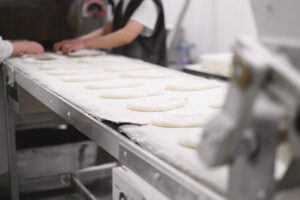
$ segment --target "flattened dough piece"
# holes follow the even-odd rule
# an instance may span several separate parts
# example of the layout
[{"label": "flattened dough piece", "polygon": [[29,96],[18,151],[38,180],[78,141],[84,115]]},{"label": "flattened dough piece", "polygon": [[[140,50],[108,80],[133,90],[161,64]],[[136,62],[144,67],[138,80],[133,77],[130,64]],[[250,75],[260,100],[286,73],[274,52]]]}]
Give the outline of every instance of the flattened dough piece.
[{"label": "flattened dough piece", "polygon": [[40,66],[39,69],[42,70],[53,70],[58,68],[58,66],[54,65],[43,65],[45,66]]},{"label": "flattened dough piece", "polygon": [[163,70],[144,70],[142,71],[135,71],[123,73],[120,76],[120,77],[125,78],[133,78],[149,79],[164,78],[168,78],[173,76],[173,74],[169,72],[167,72]]},{"label": "flattened dough piece", "polygon": [[103,72],[99,69],[71,69],[67,68],[69,69],[58,69],[52,70],[47,73],[50,75],[58,76],[75,75],[83,75],[81,74],[90,75],[100,74]]},{"label": "flattened dough piece", "polygon": [[156,119],[151,121],[152,125],[169,128],[185,128],[202,127],[206,124],[209,118],[207,116],[201,115],[184,115],[174,114],[172,115],[164,115]]},{"label": "flattened dough piece", "polygon": [[63,78],[62,81],[67,82],[84,82],[101,81],[111,79],[115,77],[115,75],[106,73],[102,74],[96,75],[82,75],[67,77]]},{"label": "flattened dough piece", "polygon": [[53,70],[48,72],[47,74],[49,75],[58,76],[72,75],[76,75],[80,74],[80,72],[76,70],[71,70],[57,69],[58,70]]},{"label": "flattened dough piece", "polygon": [[83,58],[79,58],[78,61],[81,63],[90,63],[88,64],[92,63],[90,64],[102,63],[102,61],[97,57],[81,57]]},{"label": "flattened dough piece", "polygon": [[223,104],[221,103],[214,103],[216,104],[211,104],[210,103],[209,108],[214,109],[220,110],[223,109]]},{"label": "flattened dough piece", "polygon": [[62,64],[67,63],[63,60],[41,60],[35,59],[31,57],[27,58],[25,58],[24,57],[23,62],[31,64]]},{"label": "flattened dough piece", "polygon": [[115,99],[129,99],[146,97],[151,96],[155,96],[163,94],[164,90],[161,88],[153,88],[145,87],[142,87],[138,88],[130,89],[116,90],[107,92],[100,95],[102,98]]},{"label": "flattened dough piece", "polygon": [[56,57],[52,55],[54,54],[47,53],[42,53],[44,54],[32,55],[30,56],[34,58],[34,59],[41,60],[56,60]]},{"label": "flattened dough piece", "polygon": [[50,65],[49,63],[48,65],[44,65],[39,67],[40,70],[53,70],[64,69],[69,70],[84,69],[88,67],[84,65],[77,65],[79,64],[73,65],[66,64],[64,65],[60,64],[56,65],[52,64]]},{"label": "flattened dough piece", "polygon": [[80,50],[69,53],[68,56],[75,57],[82,57],[97,56],[104,54],[103,52],[95,49],[82,49],[84,50]]},{"label": "flattened dough piece", "polygon": [[211,89],[215,88],[220,87],[220,84],[214,81],[184,81],[180,82],[175,82],[171,83],[166,86],[166,90],[173,91],[198,91]]},{"label": "flattened dough piece", "polygon": [[175,97],[173,98],[147,98],[134,101],[128,103],[127,108],[128,108],[135,111],[146,112],[160,112],[172,110],[180,108],[186,105],[187,103],[187,99],[182,97]]},{"label": "flattened dough piece", "polygon": [[106,67],[104,70],[104,71],[109,72],[125,72],[130,71],[145,70],[149,69],[149,67],[145,66],[129,66],[127,65],[123,66],[119,65],[121,66],[116,66]]},{"label": "flattened dough piece", "polygon": [[188,135],[179,137],[178,142],[179,145],[186,148],[197,149],[198,146],[201,140],[201,134],[195,134],[191,135]]},{"label": "flattened dough piece", "polygon": [[110,89],[123,88],[127,88],[141,86],[144,84],[143,82],[134,80],[129,80],[115,79],[117,80],[112,80],[96,83],[92,83],[85,86],[85,88],[90,89]]}]

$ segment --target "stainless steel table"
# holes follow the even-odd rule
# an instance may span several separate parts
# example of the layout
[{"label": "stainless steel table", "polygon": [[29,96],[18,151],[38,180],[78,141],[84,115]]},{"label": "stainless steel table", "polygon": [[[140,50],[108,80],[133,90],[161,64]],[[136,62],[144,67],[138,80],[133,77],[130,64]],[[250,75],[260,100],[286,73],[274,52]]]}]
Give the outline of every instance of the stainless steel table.
[{"label": "stainless steel table", "polygon": [[204,199],[220,200],[225,198],[220,194],[218,194],[169,164],[143,149],[119,132],[115,128],[100,120],[92,117],[86,112],[73,104],[72,103],[31,79],[26,75],[7,62],[4,63],[1,71],[0,94],[0,114],[1,118],[0,125],[0,137],[7,141],[7,151],[1,151],[3,155],[7,156],[8,160],[12,199],[18,199],[18,185],[16,161],[15,134],[14,109],[14,104],[19,102],[8,92],[14,86],[19,85],[30,94],[63,119],[68,123],[72,125],[109,153],[120,162],[120,164],[126,166],[154,187],[172,200],[191,199],[189,200]]}]

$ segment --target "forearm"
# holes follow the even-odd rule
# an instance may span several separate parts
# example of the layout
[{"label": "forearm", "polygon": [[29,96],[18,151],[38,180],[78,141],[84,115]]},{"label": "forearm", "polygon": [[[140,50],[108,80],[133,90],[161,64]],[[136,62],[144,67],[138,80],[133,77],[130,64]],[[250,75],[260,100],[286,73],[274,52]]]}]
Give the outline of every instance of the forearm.
[{"label": "forearm", "polygon": [[111,22],[110,22],[106,23],[106,24],[103,28],[103,35],[102,36],[106,35],[112,32],[112,27],[113,23]]},{"label": "forearm", "polygon": [[85,43],[86,48],[114,48],[129,44],[131,41],[127,35],[125,31],[121,30],[115,32],[102,37],[94,38],[95,39],[86,40]]},{"label": "forearm", "polygon": [[[114,48],[122,46],[129,44],[137,38],[144,29],[144,26],[137,22],[133,21],[129,21],[126,26],[122,29],[115,32],[110,33],[103,36],[99,36],[99,34],[94,34],[95,37],[84,37],[90,39],[85,39],[61,42],[54,45],[54,49],[55,51],[60,50],[64,53],[62,54],[67,54],[73,51],[90,48]],[[106,26],[111,32],[111,24],[110,27]]]},{"label": "forearm", "polygon": [[85,48],[114,48],[122,46],[129,44],[137,38],[144,29],[144,28],[140,23],[133,21],[129,21],[125,27],[115,32],[106,35],[102,37],[99,37],[92,39],[84,41],[85,45]]},{"label": "forearm", "polygon": [[22,54],[40,54],[44,53],[44,49],[42,45],[37,42],[24,40],[16,40],[18,41],[11,42],[13,49],[12,56],[16,56]]},{"label": "forearm", "polygon": [[98,37],[103,36],[111,32],[112,22],[107,22],[109,23],[106,23],[103,27],[92,32],[82,36],[77,39],[84,40],[90,40]]}]

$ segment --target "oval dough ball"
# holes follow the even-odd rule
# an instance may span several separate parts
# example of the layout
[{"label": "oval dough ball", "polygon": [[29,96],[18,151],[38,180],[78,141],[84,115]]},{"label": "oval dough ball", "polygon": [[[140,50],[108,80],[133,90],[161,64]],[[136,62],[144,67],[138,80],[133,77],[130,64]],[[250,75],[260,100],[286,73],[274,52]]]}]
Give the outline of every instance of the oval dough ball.
[{"label": "oval dough ball", "polygon": [[137,78],[148,79],[165,78],[171,77],[174,75],[169,72],[168,72],[161,70],[146,70],[142,71],[137,71],[122,73],[120,76],[120,77],[125,78]]},{"label": "oval dough ball", "polygon": [[135,87],[140,86],[144,84],[143,82],[130,80],[125,80],[115,79],[117,80],[106,81],[98,83],[89,84],[85,86],[85,88],[90,89],[111,89],[124,88]]},{"label": "oval dough ball", "polygon": [[185,98],[179,97],[177,98],[150,98],[138,100],[128,103],[127,108],[128,108],[135,111],[146,112],[160,112],[172,110],[180,108],[186,105],[187,103],[187,99]]},{"label": "oval dough ball", "polygon": [[201,134],[194,134],[192,135],[187,135],[180,137],[179,136],[178,143],[179,145],[186,148],[197,149],[198,146],[201,140]]},{"label": "oval dough ball", "polygon": [[110,91],[105,93],[103,93],[100,95],[102,98],[115,99],[129,99],[146,97],[151,96],[155,96],[160,95],[164,93],[163,89],[159,88],[149,88],[143,87],[141,88],[127,89]]},{"label": "oval dough ball", "polygon": [[149,69],[149,67],[143,66],[112,66],[110,67],[106,67],[104,70],[104,71],[109,72],[121,72],[132,71],[141,70],[145,70]]},{"label": "oval dough ball", "polygon": [[198,91],[211,89],[215,88],[220,87],[220,84],[216,83],[218,82],[210,81],[189,81],[191,82],[185,81],[187,82],[183,82],[171,83],[166,86],[166,90],[173,91]]},{"label": "oval dough ball", "polygon": [[156,119],[151,121],[152,125],[169,128],[185,128],[202,127],[205,125],[208,120],[208,117],[203,115],[177,115],[173,114],[175,115],[164,115]]},{"label": "oval dough ball", "polygon": [[100,74],[98,75],[81,75],[69,77],[63,78],[62,81],[67,82],[84,82],[101,81],[111,79],[115,77],[113,74]]}]

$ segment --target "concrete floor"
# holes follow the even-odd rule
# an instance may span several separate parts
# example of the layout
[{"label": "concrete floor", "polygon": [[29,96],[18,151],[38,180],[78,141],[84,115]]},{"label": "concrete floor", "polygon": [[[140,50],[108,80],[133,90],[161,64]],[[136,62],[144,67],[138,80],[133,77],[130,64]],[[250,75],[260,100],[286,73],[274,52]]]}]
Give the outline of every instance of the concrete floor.
[{"label": "concrete floor", "polygon": [[[21,200],[84,200],[77,195],[78,194],[70,193],[64,193],[60,192],[58,193],[49,195],[49,194],[45,196],[46,195],[41,196],[43,195],[28,196],[25,198],[21,198]],[[96,198],[99,200],[110,200],[112,199],[111,195],[106,195],[102,196]]]},{"label": "concrete floor", "polygon": [[[22,170],[19,169],[19,173],[23,170],[25,175],[30,177],[41,177],[37,172],[44,168],[51,169],[50,173],[42,173],[42,175],[48,176],[62,173],[66,171],[63,166],[73,166],[74,164],[67,163],[68,158],[73,158],[73,160],[77,160],[79,156],[61,154],[57,153],[53,157],[50,150],[46,155],[44,151],[38,151],[52,147],[55,152],[61,148],[61,151],[66,152],[66,148],[62,145],[88,141],[88,139],[72,126],[65,130],[49,129],[41,129],[24,131],[20,131],[16,134],[17,138],[17,146],[18,152],[25,152],[31,149],[34,152],[42,152],[46,160],[50,160],[52,157],[51,164],[53,164],[49,167],[47,163],[43,165],[40,159],[38,162],[27,167],[22,166]],[[20,200],[82,200],[79,195],[77,195],[75,191],[71,189],[61,189],[63,190],[58,190],[20,195]],[[112,198],[111,179],[107,179],[88,185],[87,187],[97,198],[99,200],[111,200]],[[86,160],[90,156],[95,163],[90,163],[93,165],[109,162],[114,160],[105,152],[101,149],[98,149],[96,153],[90,155],[84,154]],[[34,159],[30,156],[25,158],[31,163]],[[67,171],[73,171],[78,169],[68,169]],[[32,157],[37,156],[33,154]],[[32,176],[28,175],[32,174]]]},{"label": "concrete floor", "polygon": [[[21,195],[21,196],[20,200],[83,200],[82,198],[71,189],[64,189],[62,190],[58,190],[31,194]],[[96,196],[98,200],[112,200],[111,180],[107,182],[104,184],[100,182],[95,183],[87,186],[87,187],[92,194]]]}]

